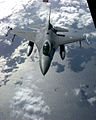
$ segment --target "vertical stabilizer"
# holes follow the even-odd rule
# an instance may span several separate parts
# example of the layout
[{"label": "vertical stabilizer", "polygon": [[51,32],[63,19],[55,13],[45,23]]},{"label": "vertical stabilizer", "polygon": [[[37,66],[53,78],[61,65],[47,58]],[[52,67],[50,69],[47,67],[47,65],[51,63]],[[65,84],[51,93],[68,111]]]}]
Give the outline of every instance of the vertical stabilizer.
[{"label": "vertical stabilizer", "polygon": [[50,8],[49,17],[48,26],[48,30],[49,30],[53,27],[50,21],[51,11],[51,5]]},{"label": "vertical stabilizer", "polygon": [[51,11],[51,7],[50,5],[49,17],[49,23],[50,25],[50,21]]},{"label": "vertical stabilizer", "polygon": [[[49,30],[53,27],[50,21],[51,11],[51,4],[50,7],[49,13],[48,26],[48,30]],[[43,2],[50,2],[47,0],[43,0]]]}]

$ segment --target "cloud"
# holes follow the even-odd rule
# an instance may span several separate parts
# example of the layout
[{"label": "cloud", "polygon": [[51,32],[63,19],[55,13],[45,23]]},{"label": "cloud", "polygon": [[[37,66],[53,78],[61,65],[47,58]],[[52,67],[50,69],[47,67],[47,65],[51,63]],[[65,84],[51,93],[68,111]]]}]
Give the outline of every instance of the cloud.
[{"label": "cloud", "polygon": [[74,93],[77,97],[78,96],[80,92],[80,88],[76,88],[74,89]]},{"label": "cloud", "polygon": [[[17,25],[21,26],[24,25],[31,24],[35,23],[36,24],[38,20],[44,22],[46,21],[48,17],[47,17],[49,13],[49,4],[45,4],[40,1],[42,0],[36,1],[38,0],[22,0],[18,1],[14,0],[5,1],[3,0],[1,4],[0,2],[0,14],[1,12],[0,19],[1,22],[0,27],[0,32],[2,33],[1,31],[2,29],[5,30],[5,26],[8,26],[9,24],[13,27],[17,26]],[[90,12],[88,8],[87,2],[83,0],[78,1],[76,0],[67,0],[69,1],[63,0],[56,0],[58,1],[53,0],[55,1],[50,1],[51,3],[52,9],[51,20],[53,24],[69,26],[75,24],[77,25],[77,28],[82,28],[86,26],[89,26],[92,22],[92,20]],[[7,8],[7,6],[10,2],[10,4]]]},{"label": "cloud", "polygon": [[[78,97],[79,99],[79,101],[83,103],[84,102],[88,103],[88,105],[95,106],[96,106],[96,94],[95,89],[93,90],[94,89],[90,90],[89,87],[89,85],[87,84],[81,84],[79,88],[75,88],[73,91],[73,92],[77,99]],[[89,91],[90,91],[90,92],[89,93]]]},{"label": "cloud", "polygon": [[95,104],[96,106],[96,96],[93,97],[89,98],[87,101],[92,105],[94,105]]},{"label": "cloud", "polygon": [[50,109],[48,105],[47,106],[44,100],[43,99],[41,91],[40,93],[39,90],[35,85],[31,85],[31,88],[27,87],[25,87],[19,88],[19,89],[16,93],[11,102],[11,107],[12,111],[11,115],[11,119],[17,120],[21,119],[19,120],[31,120],[29,119],[34,120],[44,120],[44,115],[46,114],[50,114]]}]

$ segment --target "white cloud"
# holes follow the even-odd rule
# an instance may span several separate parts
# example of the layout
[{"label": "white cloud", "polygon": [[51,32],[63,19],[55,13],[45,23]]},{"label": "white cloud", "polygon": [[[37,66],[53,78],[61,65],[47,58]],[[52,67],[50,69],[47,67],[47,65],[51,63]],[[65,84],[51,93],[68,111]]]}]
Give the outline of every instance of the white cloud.
[{"label": "white cloud", "polygon": [[[5,18],[3,17],[8,17],[8,16],[17,12],[22,9],[24,9],[23,6],[24,5],[25,5],[29,4],[30,0],[18,0],[20,1],[14,0],[7,0],[9,1],[5,0],[1,0],[0,3],[0,19]],[[32,5],[32,2],[31,3]]]},{"label": "white cloud", "polygon": [[74,89],[74,93],[77,97],[78,96],[80,92],[80,88],[76,88]]},{"label": "white cloud", "polygon": [[87,101],[92,105],[94,105],[94,102],[96,105],[96,96],[93,97],[88,99]]},{"label": "white cloud", "polygon": [[[2,29],[5,30],[6,30],[5,27],[11,25],[13,27],[17,26],[18,25],[22,26],[23,25],[32,24],[39,20],[40,18],[42,22],[43,21],[46,21],[48,19],[49,9],[50,4],[46,4],[41,2],[43,0],[23,0],[17,1],[15,0],[11,1],[13,0],[6,1],[8,0],[2,0],[0,4],[0,20],[3,22],[0,25],[0,33],[2,33]],[[93,21],[92,20],[90,12],[88,8],[88,6],[86,0],[79,0],[81,1],[73,0],[62,0],[58,1],[54,0],[55,1],[50,1],[51,3],[52,9],[51,20],[53,24],[57,25],[70,26],[74,24],[76,24],[78,28],[81,28],[89,26]],[[10,4],[9,5],[9,6],[6,5]],[[55,6],[57,7],[54,7]]]},{"label": "white cloud", "polygon": [[16,93],[11,102],[12,103],[11,105],[12,111],[11,115],[11,119],[14,118],[14,120],[18,120],[19,119],[24,120],[22,119],[31,120],[29,119],[34,120],[44,120],[44,115],[46,114],[50,114],[50,110],[49,105],[48,107],[43,99],[42,94],[35,85],[31,85],[31,88],[27,87],[25,87],[19,88],[19,89]]}]

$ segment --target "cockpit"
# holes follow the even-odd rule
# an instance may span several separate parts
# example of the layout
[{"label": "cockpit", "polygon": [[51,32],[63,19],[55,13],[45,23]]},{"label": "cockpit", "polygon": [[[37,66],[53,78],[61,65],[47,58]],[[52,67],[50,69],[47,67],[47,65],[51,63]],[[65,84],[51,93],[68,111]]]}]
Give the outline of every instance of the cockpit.
[{"label": "cockpit", "polygon": [[43,45],[43,53],[44,55],[48,55],[50,51],[50,45],[48,41],[44,43],[46,44]]}]

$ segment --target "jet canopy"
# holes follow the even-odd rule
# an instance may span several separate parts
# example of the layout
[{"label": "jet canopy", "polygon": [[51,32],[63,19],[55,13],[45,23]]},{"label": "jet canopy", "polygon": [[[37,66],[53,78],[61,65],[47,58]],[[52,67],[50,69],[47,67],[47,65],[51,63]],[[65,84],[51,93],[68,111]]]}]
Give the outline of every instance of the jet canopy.
[{"label": "jet canopy", "polygon": [[50,51],[50,45],[48,41],[44,43],[43,48],[43,54],[47,56],[48,56],[48,55]]}]

